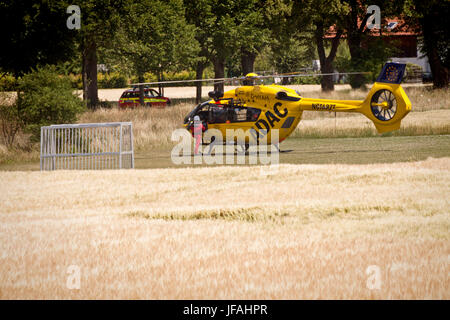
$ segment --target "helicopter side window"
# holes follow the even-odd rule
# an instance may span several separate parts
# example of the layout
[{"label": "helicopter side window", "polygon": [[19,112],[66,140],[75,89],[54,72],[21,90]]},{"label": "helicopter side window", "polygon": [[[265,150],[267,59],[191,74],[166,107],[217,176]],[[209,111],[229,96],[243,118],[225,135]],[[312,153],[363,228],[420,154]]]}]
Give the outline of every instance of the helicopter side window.
[{"label": "helicopter side window", "polygon": [[210,105],[210,117],[209,122],[212,123],[225,123],[227,120],[228,119],[227,114],[227,108],[223,107],[224,106]]},{"label": "helicopter side window", "polygon": [[261,110],[259,109],[248,107],[247,110],[247,120],[245,121],[254,122],[258,119],[261,112]]},{"label": "helicopter side window", "polygon": [[203,109],[202,113],[209,109],[208,117],[204,117],[210,123],[223,123],[232,122],[230,123],[239,122],[255,122],[259,117],[261,110],[256,108],[236,106],[221,105],[213,104],[209,104],[207,107],[208,109],[204,108]]},{"label": "helicopter side window", "polygon": [[258,118],[261,111],[262,110],[254,108],[248,107],[235,107],[237,108],[232,108],[230,111],[230,116],[229,120],[232,122],[255,122]]},{"label": "helicopter side window", "polygon": [[234,108],[232,111],[232,115],[233,115],[232,119],[229,119],[233,122],[247,121],[247,108]]}]

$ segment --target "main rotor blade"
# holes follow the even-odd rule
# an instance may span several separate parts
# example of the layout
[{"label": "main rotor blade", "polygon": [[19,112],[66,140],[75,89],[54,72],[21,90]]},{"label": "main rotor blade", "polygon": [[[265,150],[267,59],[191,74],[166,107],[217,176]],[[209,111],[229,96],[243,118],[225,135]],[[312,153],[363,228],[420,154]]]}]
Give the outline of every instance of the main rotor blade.
[{"label": "main rotor blade", "polygon": [[147,85],[170,84],[184,83],[205,82],[216,82],[221,83],[231,81],[239,81],[250,80],[248,81],[254,80],[272,78],[282,78],[303,77],[326,76],[340,75],[361,74],[369,74],[369,72],[349,72],[347,73],[322,73],[318,74],[314,73],[292,74],[285,74],[261,76],[242,77],[224,78],[195,79],[189,80],[172,80],[155,82],[135,83],[131,84],[131,86]]},{"label": "main rotor blade", "polygon": [[172,80],[155,82],[137,83],[130,84],[133,86],[146,85],[165,84],[185,83],[198,82],[208,82],[219,81],[236,80],[240,80],[240,78],[212,78],[208,79],[202,79],[182,80]]},{"label": "main rotor blade", "polygon": [[294,74],[284,74],[276,75],[260,76],[249,78],[251,79],[255,79],[274,78],[281,78],[300,77],[305,77],[324,76],[341,75],[360,74],[369,74],[369,72],[350,72],[346,73],[322,73],[318,74],[314,73]]}]

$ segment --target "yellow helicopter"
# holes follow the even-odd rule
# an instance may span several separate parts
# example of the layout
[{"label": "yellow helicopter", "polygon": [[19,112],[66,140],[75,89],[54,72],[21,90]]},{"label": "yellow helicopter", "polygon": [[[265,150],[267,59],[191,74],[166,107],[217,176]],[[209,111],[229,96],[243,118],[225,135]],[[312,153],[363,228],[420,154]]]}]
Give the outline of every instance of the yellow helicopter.
[{"label": "yellow helicopter", "polygon": [[[248,149],[250,144],[257,144],[263,137],[268,144],[272,142],[272,130],[278,129],[278,139],[272,143],[282,142],[292,133],[301,120],[303,111],[359,112],[371,120],[379,133],[383,133],[399,129],[402,119],[411,111],[411,103],[400,84],[405,71],[405,64],[394,63],[390,62],[385,64],[365,100],[341,100],[306,98],[302,98],[298,92],[293,89],[274,84],[270,85],[252,85],[255,80],[272,76],[259,76],[252,73],[243,78],[245,85],[224,93],[215,91],[208,93],[211,99],[196,106],[184,119],[184,127],[193,132],[194,117],[197,115],[207,129],[216,129],[220,131],[223,137],[227,137],[227,130],[232,129],[240,134],[233,136],[234,140]],[[203,140],[204,144],[208,144],[212,141],[210,136],[210,140]]]}]

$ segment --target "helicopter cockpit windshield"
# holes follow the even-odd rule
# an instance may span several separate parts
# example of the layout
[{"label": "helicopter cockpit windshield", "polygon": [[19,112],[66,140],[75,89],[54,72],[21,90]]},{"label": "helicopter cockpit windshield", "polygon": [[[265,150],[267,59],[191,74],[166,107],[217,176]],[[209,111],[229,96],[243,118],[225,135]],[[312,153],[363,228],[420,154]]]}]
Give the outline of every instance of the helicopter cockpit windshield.
[{"label": "helicopter cockpit windshield", "polygon": [[199,116],[201,121],[203,121],[207,120],[207,117],[209,109],[209,102],[205,102],[196,106],[184,119],[184,124],[187,124],[193,121],[194,117],[197,115]]}]

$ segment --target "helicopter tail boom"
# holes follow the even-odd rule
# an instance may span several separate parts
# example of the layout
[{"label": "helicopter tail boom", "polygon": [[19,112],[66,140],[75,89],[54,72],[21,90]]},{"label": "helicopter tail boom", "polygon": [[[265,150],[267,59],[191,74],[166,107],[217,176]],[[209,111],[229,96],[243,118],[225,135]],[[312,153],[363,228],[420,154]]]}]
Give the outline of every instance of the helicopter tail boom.
[{"label": "helicopter tail boom", "polygon": [[364,101],[352,100],[339,100],[303,98],[299,103],[302,110],[342,112],[355,112],[362,113],[373,122],[378,132],[383,133],[393,131],[400,128],[401,120],[408,114],[411,109],[411,103],[405,92],[400,84],[404,74],[405,64],[387,63],[383,68],[379,76]]}]

